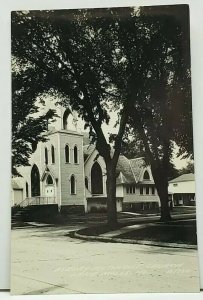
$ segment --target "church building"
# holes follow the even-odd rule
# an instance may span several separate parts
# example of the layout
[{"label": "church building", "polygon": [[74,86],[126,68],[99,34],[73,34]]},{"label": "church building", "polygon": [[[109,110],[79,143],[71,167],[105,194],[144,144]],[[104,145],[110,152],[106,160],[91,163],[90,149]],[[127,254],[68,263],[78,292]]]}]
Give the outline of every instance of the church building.
[{"label": "church building", "polygon": [[[55,122],[48,126],[47,140],[45,143],[39,142],[30,159],[30,166],[19,167],[18,170],[22,177],[16,177],[12,179],[12,183],[11,206],[22,206],[20,207],[34,206],[57,205],[59,211],[66,213],[75,212],[102,212],[106,211],[107,205],[106,182],[106,167],[103,158],[98,153],[94,145],[90,143],[87,133],[82,133],[77,127],[77,116],[69,110],[60,106],[56,108],[57,116]],[[158,209],[160,205],[159,198],[156,191],[150,167],[146,166],[142,158],[129,159],[122,155],[120,155],[117,167],[117,186],[116,191],[117,207],[117,211],[138,211],[143,210]]]}]

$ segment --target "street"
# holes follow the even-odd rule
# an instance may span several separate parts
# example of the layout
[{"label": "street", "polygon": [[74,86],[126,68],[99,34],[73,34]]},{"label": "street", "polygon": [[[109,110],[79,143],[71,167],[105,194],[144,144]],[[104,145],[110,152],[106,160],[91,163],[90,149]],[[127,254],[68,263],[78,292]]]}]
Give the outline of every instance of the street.
[{"label": "street", "polygon": [[69,226],[63,227],[25,228],[12,230],[12,255],[11,286],[13,294],[56,294],[79,293],[106,293],[139,292],[195,292],[199,291],[198,280],[198,262],[196,250],[167,248],[128,244],[95,242],[84,241],[65,236],[70,231],[81,228],[81,226]]}]

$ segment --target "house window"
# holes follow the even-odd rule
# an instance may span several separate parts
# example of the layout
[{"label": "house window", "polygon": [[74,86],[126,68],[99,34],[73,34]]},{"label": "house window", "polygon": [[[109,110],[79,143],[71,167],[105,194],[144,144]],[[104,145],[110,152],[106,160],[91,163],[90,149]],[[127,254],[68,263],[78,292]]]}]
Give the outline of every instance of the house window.
[{"label": "house window", "polygon": [[78,162],[78,149],[76,145],[74,148],[74,163],[77,164]]},{"label": "house window", "polygon": [[156,187],[152,186],[152,195],[156,194],[155,193],[155,188]]},{"label": "house window", "polygon": [[76,183],[75,176],[73,175],[71,175],[70,182],[70,190],[72,195],[75,194],[76,194]]},{"label": "house window", "polygon": [[140,190],[140,195],[143,195],[143,187],[141,185]]},{"label": "house window", "polygon": [[26,184],[26,197],[29,197],[29,189],[27,181]]},{"label": "house window", "polygon": [[68,163],[70,162],[70,154],[69,151],[70,153],[69,149],[69,145],[66,145],[65,148],[65,162]]},{"label": "house window", "polygon": [[146,190],[146,194],[149,195],[149,187],[147,185]]},{"label": "house window", "polygon": [[145,171],[143,177],[144,180],[150,180],[150,177],[148,171]]},{"label": "house window", "polygon": [[129,194],[129,186],[126,186],[126,193]]},{"label": "house window", "polygon": [[51,152],[52,164],[55,164],[55,150],[53,144],[51,147]]},{"label": "house window", "polygon": [[85,177],[85,186],[87,190],[88,188],[88,177]]},{"label": "house window", "polygon": [[133,186],[133,194],[135,194],[135,186]]},{"label": "house window", "polygon": [[46,146],[45,149],[45,164],[48,164],[48,151]]},{"label": "house window", "polygon": [[176,187],[179,185],[176,183],[174,183],[173,186]]}]

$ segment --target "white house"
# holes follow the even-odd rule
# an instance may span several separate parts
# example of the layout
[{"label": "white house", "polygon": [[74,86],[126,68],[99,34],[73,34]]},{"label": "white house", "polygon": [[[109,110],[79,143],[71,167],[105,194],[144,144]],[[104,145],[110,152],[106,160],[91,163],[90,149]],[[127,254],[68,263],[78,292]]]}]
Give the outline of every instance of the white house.
[{"label": "white house", "polygon": [[[87,135],[77,131],[77,120],[70,110],[62,107],[57,107],[57,113],[59,117],[48,129],[47,142],[38,144],[30,159],[30,166],[17,168],[22,178],[14,178],[12,182],[12,205],[19,205],[23,206],[34,205],[57,205],[58,209],[63,212],[78,211],[83,212],[98,211],[106,210],[107,203],[106,184],[106,167],[103,158],[99,156],[97,151],[94,145],[88,143]],[[160,207],[159,198],[157,194],[152,176],[150,166],[145,166],[143,158],[130,159],[120,155],[117,168],[117,187],[116,191],[117,203],[117,211],[130,210],[136,211],[142,209],[153,209]]]},{"label": "white house", "polygon": [[170,194],[171,192],[172,196],[173,203],[176,207],[176,205],[195,205],[195,178],[193,173],[188,173],[190,174],[184,174],[174,179],[169,182],[169,186],[168,188]]}]

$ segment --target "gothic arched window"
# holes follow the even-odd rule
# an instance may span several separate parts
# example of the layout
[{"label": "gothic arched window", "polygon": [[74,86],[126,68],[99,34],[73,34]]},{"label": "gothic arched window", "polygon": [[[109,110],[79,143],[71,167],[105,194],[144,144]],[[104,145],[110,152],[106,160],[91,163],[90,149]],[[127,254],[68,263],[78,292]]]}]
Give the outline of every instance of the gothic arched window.
[{"label": "gothic arched window", "polygon": [[26,197],[29,197],[29,189],[27,181],[26,184]]},{"label": "gothic arched window", "polygon": [[45,149],[45,164],[48,164],[48,151],[46,146]]},{"label": "gothic arched window", "polygon": [[66,109],[63,115],[63,129],[66,129],[67,131],[68,127],[68,118],[71,113],[70,109]]},{"label": "gothic arched window", "polygon": [[75,176],[73,175],[71,175],[70,182],[70,193],[72,194],[76,194],[76,183]]},{"label": "gothic arched window", "polygon": [[77,146],[74,146],[74,163],[77,164],[78,162],[78,150]]},{"label": "gothic arched window", "polygon": [[53,184],[53,180],[51,176],[49,175],[48,174],[46,182],[48,185],[52,185]]},{"label": "gothic arched window", "polygon": [[65,162],[68,163],[70,162],[70,152],[69,145],[66,145],[65,148]]},{"label": "gothic arched window", "polygon": [[91,188],[92,194],[103,194],[103,181],[102,170],[98,162],[95,162],[92,167],[91,172]]},{"label": "gothic arched window", "polygon": [[40,196],[40,176],[38,167],[34,164],[31,171],[31,194],[32,198],[34,196]]},{"label": "gothic arched window", "polygon": [[51,147],[51,152],[52,164],[55,164],[55,150],[53,144]]}]

